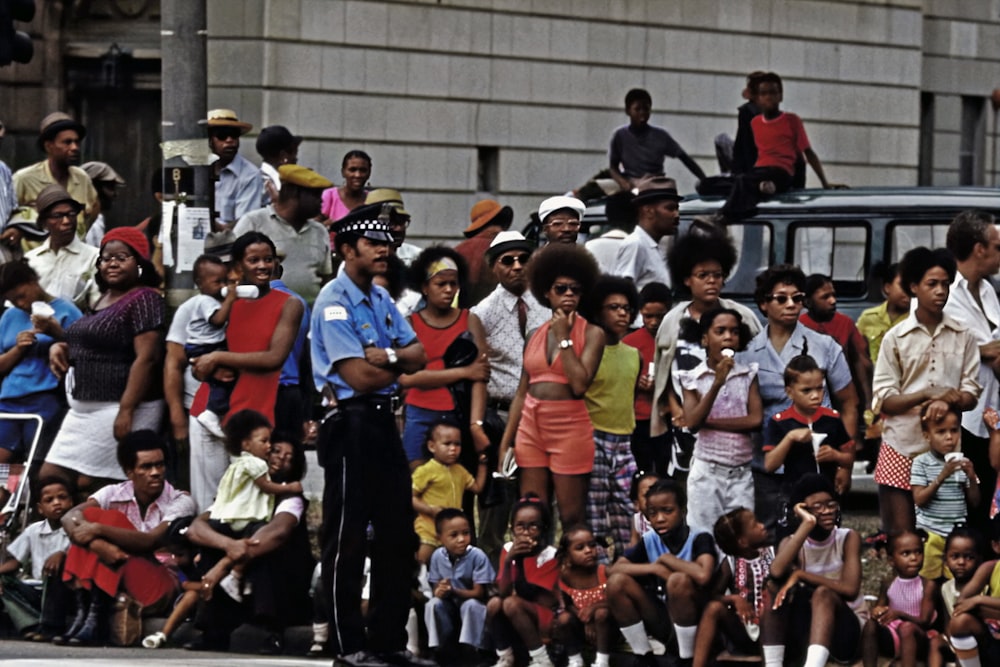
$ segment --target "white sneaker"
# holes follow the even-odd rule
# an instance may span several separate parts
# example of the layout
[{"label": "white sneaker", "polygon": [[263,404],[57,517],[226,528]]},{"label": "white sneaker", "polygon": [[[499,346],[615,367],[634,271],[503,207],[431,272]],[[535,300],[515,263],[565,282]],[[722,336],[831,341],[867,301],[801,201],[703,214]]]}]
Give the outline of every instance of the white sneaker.
[{"label": "white sneaker", "polygon": [[666,654],[666,647],[663,643],[656,639],[652,637],[647,637],[652,650],[653,654],[658,656]]},{"label": "white sneaker", "polygon": [[493,667],[515,667],[515,657],[512,651],[497,657],[497,661],[495,662]]},{"label": "white sneaker", "polygon": [[142,647],[151,649],[163,647],[167,641],[166,635],[162,632],[156,632],[145,637],[142,641]]},{"label": "white sneaker", "polygon": [[221,439],[225,439],[225,434],[222,428],[220,417],[216,413],[206,410],[196,417],[197,421],[211,434],[216,437]]},{"label": "white sneaker", "polygon": [[534,658],[528,663],[528,667],[554,667],[554,666],[547,652],[541,656]]},{"label": "white sneaker", "polygon": [[242,602],[243,596],[241,589],[241,580],[230,573],[219,582],[218,587],[221,589],[234,600],[238,602]]}]

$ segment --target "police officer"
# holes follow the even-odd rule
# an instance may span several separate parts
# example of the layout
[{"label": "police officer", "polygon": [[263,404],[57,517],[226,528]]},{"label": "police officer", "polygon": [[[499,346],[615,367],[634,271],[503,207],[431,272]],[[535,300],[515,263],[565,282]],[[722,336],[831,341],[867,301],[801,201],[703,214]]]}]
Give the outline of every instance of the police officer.
[{"label": "police officer", "polygon": [[[319,458],[325,469],[322,539],[322,572],[324,588],[330,604],[330,643],[337,663],[357,667],[382,667],[388,664],[432,665],[405,650],[414,551],[416,547],[410,473],[395,420],[399,374],[420,371],[427,359],[409,323],[400,315],[386,290],[372,283],[374,278],[385,273],[392,237],[386,222],[379,219],[383,204],[361,206],[336,223],[336,251],[344,262],[344,271],[322,289],[315,303],[311,325],[311,351],[315,384],[327,399],[328,413],[319,434]],[[365,553],[371,548],[371,596],[367,640],[361,609],[362,576]],[[374,534],[370,546],[365,542],[369,521]]]}]

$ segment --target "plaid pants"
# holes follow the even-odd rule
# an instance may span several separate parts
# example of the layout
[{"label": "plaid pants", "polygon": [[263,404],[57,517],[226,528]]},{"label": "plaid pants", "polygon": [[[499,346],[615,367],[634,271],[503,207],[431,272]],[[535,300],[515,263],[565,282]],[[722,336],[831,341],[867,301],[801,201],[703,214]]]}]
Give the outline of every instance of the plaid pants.
[{"label": "plaid pants", "polygon": [[[590,479],[590,487],[587,502],[587,519],[596,538],[611,538],[616,558],[622,554],[631,537],[631,520],[635,511],[630,496],[631,480],[636,471],[636,466],[631,449],[630,435],[609,434],[594,428],[595,453],[593,470]],[[602,560],[607,561],[606,551],[602,550]]]}]

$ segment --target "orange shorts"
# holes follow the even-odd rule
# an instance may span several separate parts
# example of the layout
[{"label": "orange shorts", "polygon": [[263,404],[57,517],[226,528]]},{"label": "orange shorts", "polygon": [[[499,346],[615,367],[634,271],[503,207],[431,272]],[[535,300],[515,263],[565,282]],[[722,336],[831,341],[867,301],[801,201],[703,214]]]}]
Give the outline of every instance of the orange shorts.
[{"label": "orange shorts", "polygon": [[515,440],[515,455],[518,466],[524,468],[549,468],[553,474],[569,475],[588,474],[593,470],[595,448],[591,421],[583,400],[543,400],[527,395],[524,404]]}]

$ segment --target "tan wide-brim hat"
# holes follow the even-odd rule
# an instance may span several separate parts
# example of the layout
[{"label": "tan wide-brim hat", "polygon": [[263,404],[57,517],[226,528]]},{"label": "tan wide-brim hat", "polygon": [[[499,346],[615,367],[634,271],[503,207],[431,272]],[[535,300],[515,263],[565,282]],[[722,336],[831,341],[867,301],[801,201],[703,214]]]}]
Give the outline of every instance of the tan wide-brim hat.
[{"label": "tan wide-brim hat", "polygon": [[487,199],[475,203],[470,212],[470,224],[463,232],[464,236],[470,238],[478,234],[481,230],[490,225],[500,225],[504,231],[508,229],[513,219],[513,210],[508,206],[503,206],[495,200]]},{"label": "tan wide-brim hat", "polygon": [[241,135],[245,134],[252,129],[252,124],[240,121],[235,111],[230,109],[219,108],[208,111],[207,118],[203,121],[198,121],[206,125],[209,129],[225,127],[233,127],[239,129]]}]

